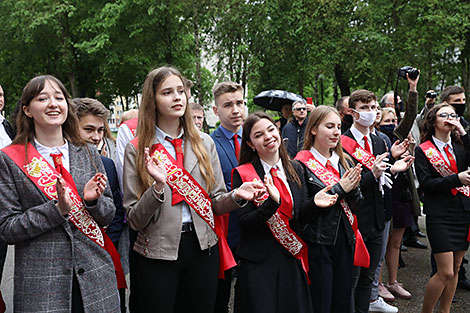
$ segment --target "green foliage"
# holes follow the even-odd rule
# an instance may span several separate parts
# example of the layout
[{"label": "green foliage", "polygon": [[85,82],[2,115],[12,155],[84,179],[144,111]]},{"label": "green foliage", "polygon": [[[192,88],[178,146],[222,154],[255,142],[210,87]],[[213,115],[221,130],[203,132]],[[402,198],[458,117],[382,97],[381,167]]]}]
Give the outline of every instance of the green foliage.
[{"label": "green foliage", "polygon": [[[146,75],[152,68],[167,64],[177,66],[185,76],[194,81],[193,96],[206,107],[211,103],[211,90],[216,81],[228,79],[241,83],[247,90],[249,110],[257,109],[252,102],[253,96],[265,89],[285,89],[314,99],[316,104],[333,104],[337,98],[359,88],[368,88],[379,96],[395,87],[397,69],[407,64],[422,70],[418,90],[422,96],[427,89],[433,88],[439,91],[449,84],[459,84],[470,90],[470,2],[463,0],[388,1],[338,0],[186,0],[177,1],[163,0],[151,1],[135,0],[2,0],[0,4],[0,18],[2,22],[0,49],[1,82],[6,93],[6,112],[10,113],[20,96],[23,86],[33,77],[39,74],[53,74],[63,81],[72,96],[96,97],[108,105],[117,95],[128,101],[137,98]],[[405,95],[408,87],[404,80],[400,80],[398,88],[400,94]]]}]

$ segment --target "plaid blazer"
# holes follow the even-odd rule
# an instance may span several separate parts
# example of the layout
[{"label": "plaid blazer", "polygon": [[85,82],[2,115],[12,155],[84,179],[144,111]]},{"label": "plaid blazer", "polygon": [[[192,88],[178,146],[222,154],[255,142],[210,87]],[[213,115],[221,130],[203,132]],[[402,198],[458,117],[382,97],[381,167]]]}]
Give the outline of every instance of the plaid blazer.
[{"label": "plaid blazer", "polygon": [[[85,235],[59,213],[54,201],[49,200],[30,180],[12,160],[2,150],[0,158],[0,239],[15,246],[14,295],[14,312],[71,312],[71,298],[74,271],[80,287],[85,312],[119,312],[119,298],[113,264],[109,254]],[[105,173],[102,162],[95,147],[91,146],[76,146],[69,143],[70,171],[81,197],[86,183],[96,172],[96,167],[99,172]],[[101,227],[107,225],[112,221],[115,210],[110,189],[108,184],[103,196],[98,199],[96,205],[86,208]]]}]

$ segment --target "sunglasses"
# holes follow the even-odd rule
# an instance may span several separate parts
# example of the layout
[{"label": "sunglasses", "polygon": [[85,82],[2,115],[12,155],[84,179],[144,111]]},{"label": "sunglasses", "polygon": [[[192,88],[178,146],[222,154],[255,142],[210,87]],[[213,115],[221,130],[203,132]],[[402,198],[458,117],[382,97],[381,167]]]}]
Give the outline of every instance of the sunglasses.
[{"label": "sunglasses", "polygon": [[306,111],[306,107],[302,107],[298,108],[293,109],[295,110],[298,111]]}]

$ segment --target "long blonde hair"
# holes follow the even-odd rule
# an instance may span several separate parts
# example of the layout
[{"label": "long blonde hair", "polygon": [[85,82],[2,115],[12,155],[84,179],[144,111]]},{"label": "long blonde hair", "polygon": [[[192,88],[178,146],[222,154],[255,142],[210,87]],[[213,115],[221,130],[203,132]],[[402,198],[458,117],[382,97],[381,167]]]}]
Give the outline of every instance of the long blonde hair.
[{"label": "long blonde hair", "polygon": [[[338,112],[335,108],[323,105],[315,108],[311,111],[305,131],[304,136],[304,141],[303,150],[310,150],[313,145],[314,145],[315,137],[312,133],[312,129],[317,129],[320,124],[330,113],[335,113],[340,119],[340,116]],[[346,169],[349,169],[350,167],[347,161],[347,159],[351,160],[343,151],[341,140],[339,140],[335,148],[333,150],[339,155],[341,165]]]},{"label": "long blonde hair", "polygon": [[[137,137],[139,138],[136,163],[138,176],[137,179],[137,185],[140,197],[152,184],[153,182],[145,167],[144,148],[153,146],[155,138],[155,126],[158,122],[156,95],[158,89],[161,85],[169,76],[174,75],[178,76],[181,80],[185,88],[185,81],[182,75],[176,68],[165,66],[154,69],[148,74],[144,83],[142,94],[142,100],[138,115]],[[215,185],[215,176],[211,164],[209,156],[202,142],[199,131],[196,129],[191,116],[190,108],[186,105],[184,114],[180,119],[180,126],[184,129],[185,143],[185,153],[188,146],[186,143],[189,141],[194,152],[198,160],[201,173],[206,185],[206,189],[209,193]]]}]

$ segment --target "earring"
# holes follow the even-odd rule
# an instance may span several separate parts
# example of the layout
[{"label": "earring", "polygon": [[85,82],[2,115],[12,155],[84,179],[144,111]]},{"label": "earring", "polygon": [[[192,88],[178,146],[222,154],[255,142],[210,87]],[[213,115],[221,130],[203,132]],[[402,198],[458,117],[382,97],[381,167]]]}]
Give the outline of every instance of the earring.
[{"label": "earring", "polygon": [[257,152],[256,151],[253,147],[253,152]]}]

